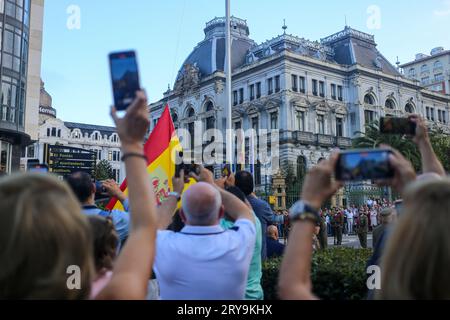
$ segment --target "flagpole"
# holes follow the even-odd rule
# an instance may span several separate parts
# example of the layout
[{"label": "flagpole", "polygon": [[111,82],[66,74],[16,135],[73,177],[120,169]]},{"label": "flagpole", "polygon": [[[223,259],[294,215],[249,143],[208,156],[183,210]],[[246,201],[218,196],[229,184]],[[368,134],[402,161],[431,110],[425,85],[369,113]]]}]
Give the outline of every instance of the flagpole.
[{"label": "flagpole", "polygon": [[225,69],[226,77],[226,90],[227,112],[227,119],[226,142],[226,153],[227,163],[229,163],[232,170],[233,170],[233,156],[234,150],[233,146],[232,121],[232,105],[231,101],[232,89],[232,79],[231,56],[231,29],[230,0],[225,0],[226,4],[226,55],[226,71]]}]

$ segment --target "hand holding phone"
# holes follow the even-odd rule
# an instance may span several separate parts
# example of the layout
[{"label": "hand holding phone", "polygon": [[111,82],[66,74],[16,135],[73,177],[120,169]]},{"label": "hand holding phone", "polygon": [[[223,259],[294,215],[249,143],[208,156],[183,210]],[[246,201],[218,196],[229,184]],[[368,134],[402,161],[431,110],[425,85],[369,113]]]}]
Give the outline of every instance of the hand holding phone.
[{"label": "hand holding phone", "polygon": [[389,157],[392,151],[388,149],[373,149],[369,150],[351,150],[340,153],[337,162],[335,170],[335,176],[338,181],[352,181],[375,180],[386,180],[394,177],[394,170],[390,163]]},{"label": "hand holding phone", "polygon": [[228,177],[230,176],[232,172],[231,171],[230,165],[229,164],[225,164],[222,169],[222,177]]},{"label": "hand holding phone", "polygon": [[409,135],[414,136],[416,133],[416,123],[408,118],[386,117],[380,117],[380,132],[386,134],[392,134]]},{"label": "hand holding phone", "polygon": [[133,51],[126,51],[122,52],[112,53],[109,56],[110,67],[114,99],[114,104],[117,111],[122,111],[126,110],[136,97],[136,92],[140,90],[140,85],[138,67],[136,59],[136,53]]}]

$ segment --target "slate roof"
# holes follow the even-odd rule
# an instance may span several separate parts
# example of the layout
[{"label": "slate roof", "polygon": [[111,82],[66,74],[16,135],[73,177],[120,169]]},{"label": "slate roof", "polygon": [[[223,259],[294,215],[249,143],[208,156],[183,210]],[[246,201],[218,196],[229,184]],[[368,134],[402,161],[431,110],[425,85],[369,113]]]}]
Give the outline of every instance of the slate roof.
[{"label": "slate roof", "polygon": [[321,40],[321,43],[329,46],[335,51],[334,59],[338,64],[347,65],[351,65],[358,64],[367,68],[381,71],[384,73],[395,76],[401,76],[397,69],[379,52],[373,36],[351,28],[347,27],[342,31]]},{"label": "slate roof", "polygon": [[[232,26],[233,39],[232,46],[232,70],[248,65],[282,51],[286,50],[317,59],[323,61],[349,66],[357,64],[367,68],[380,71],[393,76],[401,76],[398,70],[378,51],[374,36],[351,28],[347,26],[341,31],[318,41],[312,41],[289,34],[283,34],[258,45],[249,38],[249,30],[245,20],[232,18]],[[202,78],[210,75],[219,70],[223,72],[225,61],[225,25],[224,18],[216,18],[206,24],[205,33],[205,39],[196,46],[182,65],[191,64],[198,67]],[[184,68],[182,67],[178,73],[177,80],[183,76]]]},{"label": "slate roof", "polygon": [[94,125],[79,123],[68,122],[64,122],[64,124],[67,128],[71,130],[76,129],[80,129],[83,134],[87,132],[89,135],[96,131],[100,132],[102,135],[111,135],[111,134],[116,132],[116,128],[115,127],[103,126]]},{"label": "slate roof", "polygon": [[[202,77],[206,77],[217,71],[224,71],[225,61],[225,25],[224,18],[216,18],[206,24],[205,33],[205,39],[196,46],[188,57],[184,62],[176,78],[179,79],[183,76],[184,70],[183,66],[187,64],[196,65],[199,69]],[[247,52],[251,47],[255,45],[254,41],[249,38],[249,30],[245,20],[232,17],[232,24],[235,28],[232,28],[233,39],[231,51],[232,57],[232,70],[244,65]]]}]

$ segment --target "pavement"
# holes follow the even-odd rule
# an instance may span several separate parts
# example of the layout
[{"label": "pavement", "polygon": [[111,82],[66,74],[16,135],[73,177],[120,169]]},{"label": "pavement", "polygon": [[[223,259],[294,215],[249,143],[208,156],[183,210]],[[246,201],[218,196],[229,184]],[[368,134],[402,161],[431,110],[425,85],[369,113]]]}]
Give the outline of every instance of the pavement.
[{"label": "pavement", "polygon": [[[342,246],[345,247],[361,248],[358,236],[356,235],[343,235],[342,242]],[[368,232],[367,239],[367,244],[368,248],[372,248],[372,234]],[[329,236],[328,239],[328,246],[330,247],[334,246],[334,237]]]},{"label": "pavement", "polygon": [[[356,235],[343,235],[342,241],[342,245],[340,246],[344,247],[361,248],[358,236]],[[368,233],[367,238],[367,244],[368,248],[372,248],[373,244],[372,243],[372,233]],[[328,246],[331,247],[335,246],[334,243],[334,237],[330,236],[328,238]],[[285,244],[285,243],[284,239],[279,239],[279,243]]]}]

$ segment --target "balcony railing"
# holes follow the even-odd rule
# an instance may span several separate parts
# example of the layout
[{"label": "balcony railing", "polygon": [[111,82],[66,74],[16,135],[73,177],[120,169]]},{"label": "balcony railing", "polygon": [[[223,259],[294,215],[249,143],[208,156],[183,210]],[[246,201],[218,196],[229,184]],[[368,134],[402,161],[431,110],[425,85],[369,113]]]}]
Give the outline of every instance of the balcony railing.
[{"label": "balcony railing", "polygon": [[341,148],[348,148],[352,147],[352,140],[350,138],[342,137],[336,137],[336,145]]},{"label": "balcony railing", "polygon": [[302,144],[310,145],[311,144],[315,144],[316,140],[316,138],[314,134],[310,132],[299,131],[295,131],[294,134],[294,139],[298,142]]},{"label": "balcony railing", "polygon": [[323,146],[330,147],[334,145],[334,141],[333,136],[329,135],[319,134],[317,136],[317,141],[318,145]]},{"label": "balcony railing", "polygon": [[310,132],[298,131],[293,132],[293,139],[297,142],[304,145],[316,145],[326,147],[331,147],[335,146],[344,149],[352,147],[352,142],[351,138],[343,137],[336,137],[331,135],[319,134],[315,134]]}]

